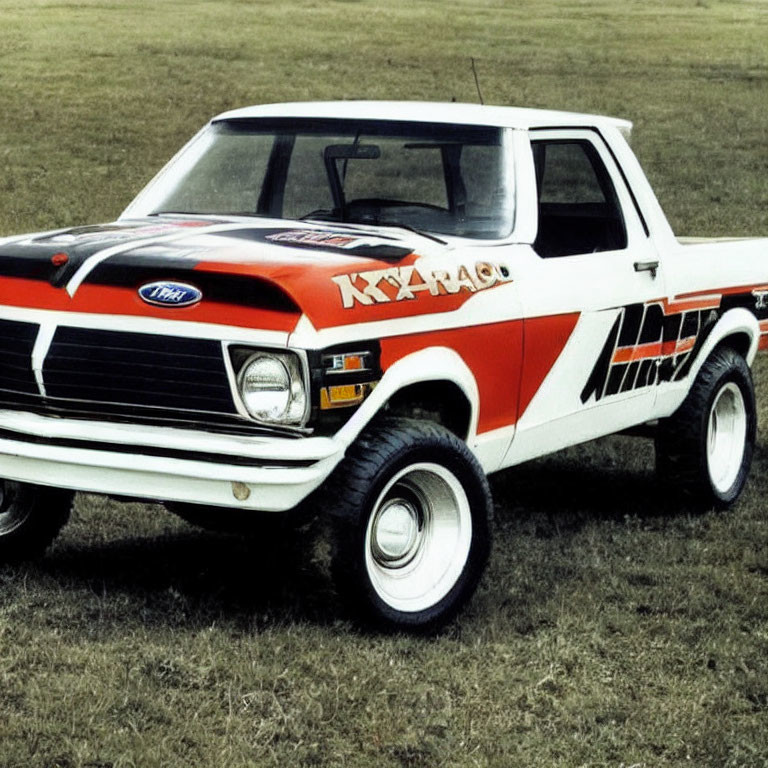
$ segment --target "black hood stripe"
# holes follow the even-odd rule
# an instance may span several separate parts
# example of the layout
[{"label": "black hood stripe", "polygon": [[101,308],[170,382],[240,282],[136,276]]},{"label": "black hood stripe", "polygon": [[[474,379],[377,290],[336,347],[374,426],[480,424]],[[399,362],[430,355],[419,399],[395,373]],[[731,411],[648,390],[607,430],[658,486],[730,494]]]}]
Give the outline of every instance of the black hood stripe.
[{"label": "black hood stripe", "polygon": [[[208,221],[198,227],[172,226],[173,221],[153,219],[124,224],[112,224],[78,228],[45,236],[16,240],[0,247],[0,276],[45,281],[56,287],[64,288],[90,260],[111,249],[119,251],[95,266],[92,273],[86,274],[83,282],[118,285],[134,285],[146,282],[144,274],[156,279],[160,270],[163,279],[179,279],[199,262],[194,251],[204,252],[210,249],[178,244],[174,242],[202,235],[218,236],[277,246],[315,251],[320,258],[328,253],[393,262],[398,262],[413,252],[411,248],[400,245],[391,237],[358,233],[353,230],[303,228],[295,223],[279,228],[261,228],[230,222]],[[57,253],[67,253],[67,263],[56,267],[50,259]],[[332,244],[338,238],[350,238],[350,244],[345,247]],[[136,267],[134,278],[130,279],[124,272]],[[238,292],[233,288],[234,295],[249,294],[250,287]],[[368,239],[393,241],[378,243],[365,243]],[[281,240],[278,236],[291,234],[297,237]],[[114,270],[104,267],[108,263],[120,267]],[[167,229],[149,234],[148,229],[161,230],[165,225]],[[319,236],[320,241],[310,242],[313,235]],[[221,285],[222,281],[211,280],[211,284]],[[65,241],[67,236],[76,238],[70,242]],[[303,235],[309,239],[302,243]],[[218,295],[218,286],[213,293]]]},{"label": "black hood stripe", "polygon": [[301,311],[295,302],[281,289],[272,283],[263,279],[246,275],[233,275],[195,270],[196,263],[186,259],[179,259],[150,263],[145,259],[143,264],[138,265],[125,254],[97,265],[84,281],[83,285],[98,285],[138,290],[143,284],[166,280],[186,282],[202,291],[204,302],[212,302],[292,313]]}]

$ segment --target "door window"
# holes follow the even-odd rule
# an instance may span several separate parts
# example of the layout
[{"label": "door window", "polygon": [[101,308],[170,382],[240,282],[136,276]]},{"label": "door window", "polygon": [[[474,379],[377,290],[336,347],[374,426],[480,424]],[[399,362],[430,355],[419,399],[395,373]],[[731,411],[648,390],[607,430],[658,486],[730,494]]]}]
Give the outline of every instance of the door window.
[{"label": "door window", "polygon": [[589,140],[540,140],[532,142],[538,194],[538,233],[533,247],[542,258],[558,257],[624,249],[627,245],[626,229],[614,185],[606,168],[595,147]]}]

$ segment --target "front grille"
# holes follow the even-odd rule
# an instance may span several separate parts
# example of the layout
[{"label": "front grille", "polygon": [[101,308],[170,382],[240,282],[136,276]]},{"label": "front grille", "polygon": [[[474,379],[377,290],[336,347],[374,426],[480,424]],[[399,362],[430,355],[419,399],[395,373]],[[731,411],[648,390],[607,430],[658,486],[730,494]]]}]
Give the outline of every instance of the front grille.
[{"label": "front grille", "polygon": [[82,408],[83,401],[104,406],[157,408],[187,414],[236,414],[220,343],[212,340],[68,327],[60,327],[56,331],[44,363],[43,375],[48,399],[80,401],[72,406]]},{"label": "front grille", "polygon": [[0,320],[0,409],[21,410],[51,417],[173,427],[231,434],[298,437],[294,430],[260,425],[238,414],[228,381],[221,343],[217,341],[172,336],[69,327],[60,327],[56,330],[43,365],[46,396],[41,394],[32,369],[32,353],[39,329],[37,324]]},{"label": "front grille", "polygon": [[4,393],[26,395],[33,395],[38,393],[38,387],[32,369],[32,353],[39,328],[37,324],[4,320],[0,320],[0,395]]}]

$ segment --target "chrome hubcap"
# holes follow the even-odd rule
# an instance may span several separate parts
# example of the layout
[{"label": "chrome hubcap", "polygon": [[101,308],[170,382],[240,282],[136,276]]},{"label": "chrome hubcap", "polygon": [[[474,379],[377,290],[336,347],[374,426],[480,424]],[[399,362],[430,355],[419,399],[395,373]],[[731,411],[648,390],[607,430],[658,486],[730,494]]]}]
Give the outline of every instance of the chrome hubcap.
[{"label": "chrome hubcap", "polygon": [[365,564],[372,585],[379,597],[393,609],[408,612],[422,611],[436,604],[449,593],[463,572],[469,554],[472,538],[472,520],[468,498],[459,480],[451,471],[440,465],[431,463],[417,463],[404,468],[390,480],[379,495],[369,519],[365,542]]},{"label": "chrome hubcap", "polygon": [[374,520],[371,546],[374,559],[381,566],[390,568],[401,567],[416,554],[420,540],[419,510],[415,504],[403,498],[393,498],[384,504],[378,511]]},{"label": "chrome hubcap", "polygon": [[710,412],[707,436],[707,459],[710,478],[715,488],[722,493],[726,493],[733,485],[739,474],[744,454],[747,430],[747,414],[743,396],[738,386],[731,382],[721,388],[714,401]]}]

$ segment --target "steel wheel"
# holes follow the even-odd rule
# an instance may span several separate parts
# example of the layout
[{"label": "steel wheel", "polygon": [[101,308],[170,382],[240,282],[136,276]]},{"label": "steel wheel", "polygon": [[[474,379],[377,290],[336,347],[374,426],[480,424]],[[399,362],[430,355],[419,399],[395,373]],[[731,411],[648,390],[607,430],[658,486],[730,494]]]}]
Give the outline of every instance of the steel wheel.
[{"label": "steel wheel", "polygon": [[657,471],[669,494],[680,498],[700,509],[728,507],[737,500],[747,481],[755,442],[757,417],[752,377],[745,359],[734,349],[724,346],[716,349],[702,365],[683,403],[673,415],[659,421],[656,437],[656,453]]},{"label": "steel wheel", "polygon": [[736,480],[742,465],[747,433],[747,417],[744,398],[738,386],[731,381],[720,389],[714,401],[710,412],[707,435],[707,463],[712,485],[723,494],[730,489]]},{"label": "steel wheel", "polygon": [[404,468],[391,479],[377,499],[368,523],[365,540],[365,563],[372,585],[379,597],[394,609],[406,612],[422,611],[438,603],[453,587],[464,569],[472,541],[472,520],[467,494],[454,474],[439,464],[419,463]]},{"label": "steel wheel", "polygon": [[481,467],[464,442],[439,424],[411,419],[379,419],[351,446],[346,457],[322,492],[324,513],[333,522],[332,572],[337,591],[358,618],[384,629],[431,632],[439,629],[453,618],[474,593],[486,565],[490,551],[492,506],[489,487]]}]

